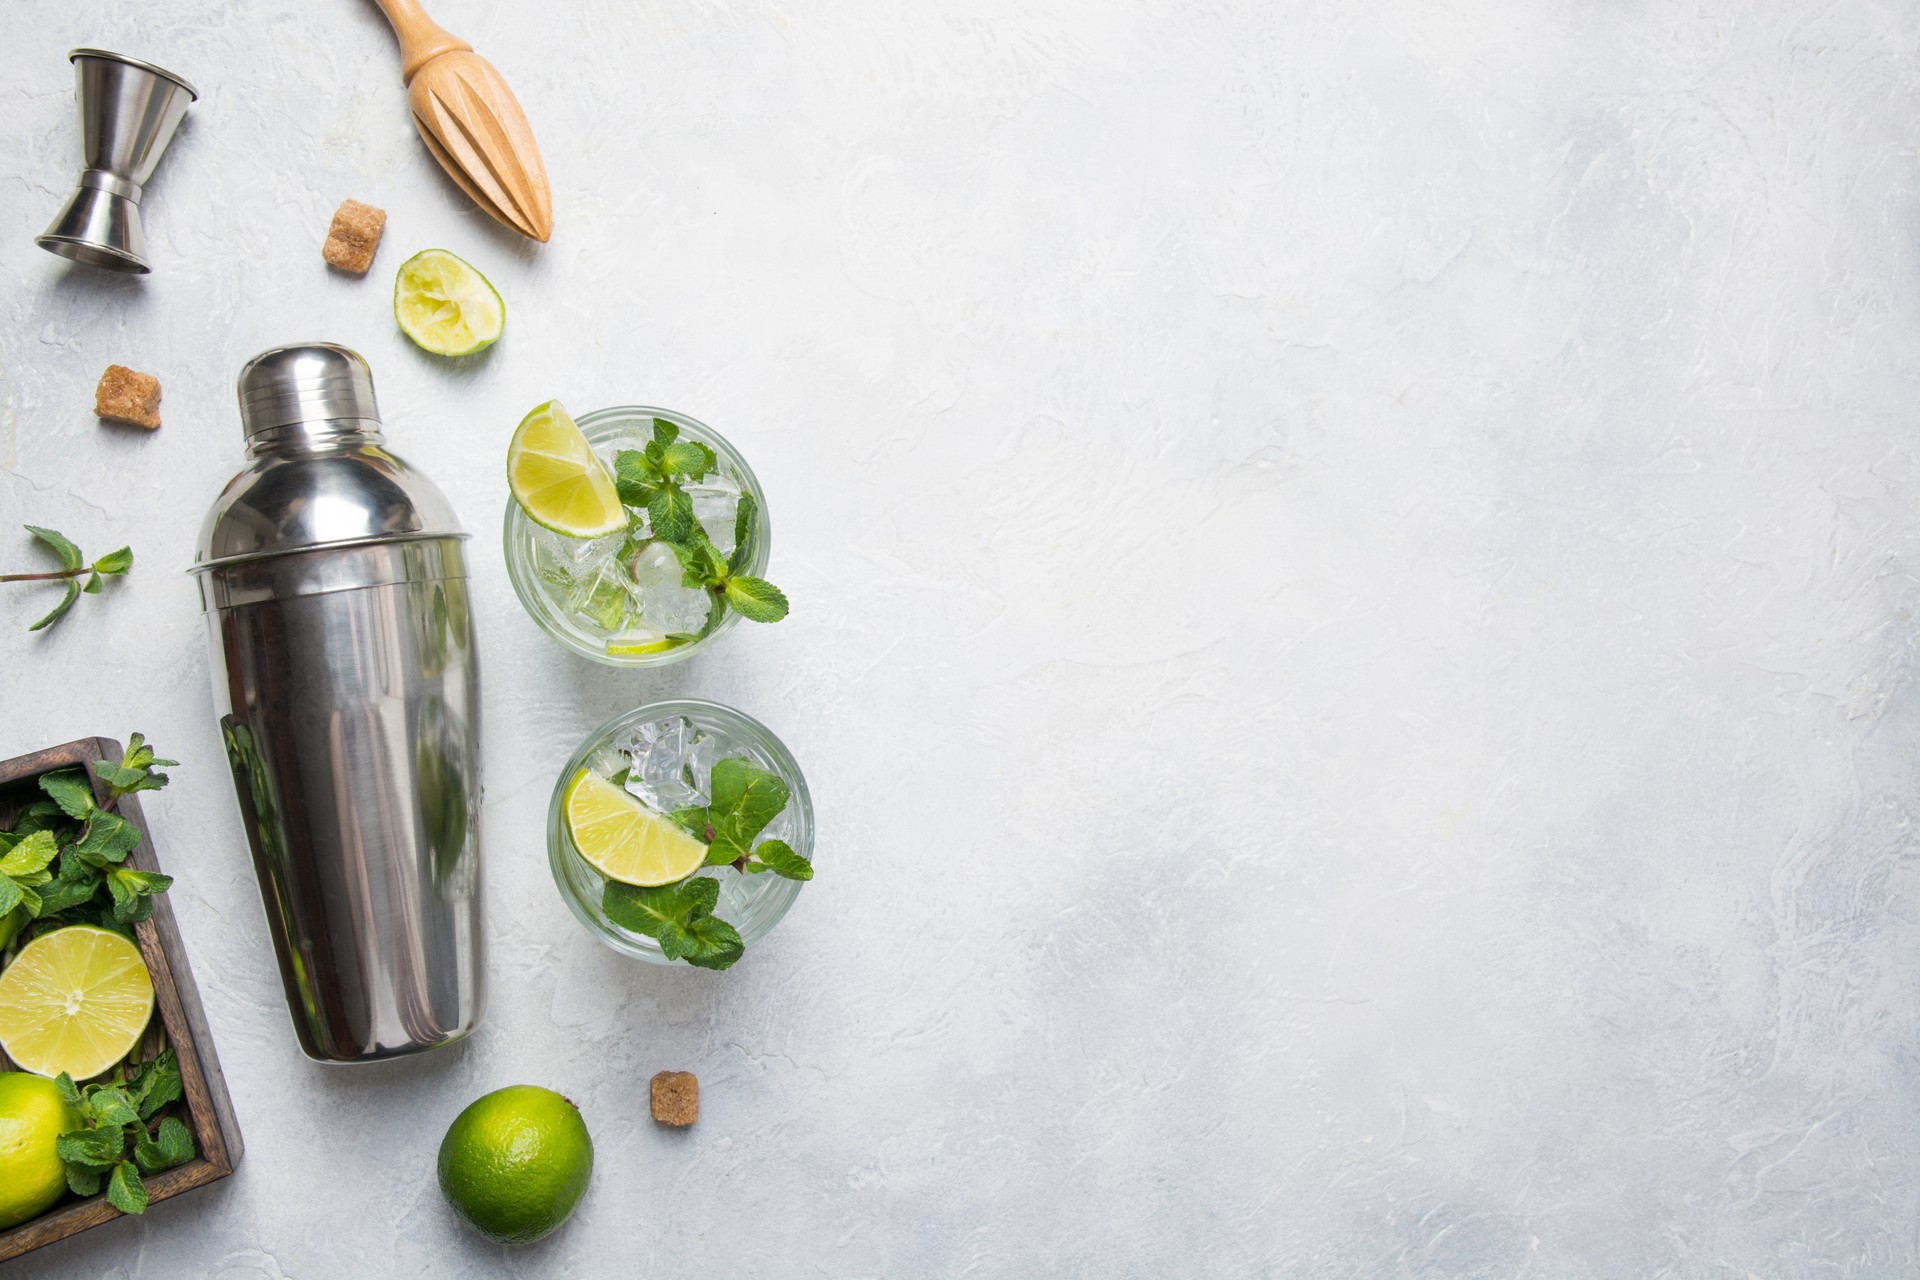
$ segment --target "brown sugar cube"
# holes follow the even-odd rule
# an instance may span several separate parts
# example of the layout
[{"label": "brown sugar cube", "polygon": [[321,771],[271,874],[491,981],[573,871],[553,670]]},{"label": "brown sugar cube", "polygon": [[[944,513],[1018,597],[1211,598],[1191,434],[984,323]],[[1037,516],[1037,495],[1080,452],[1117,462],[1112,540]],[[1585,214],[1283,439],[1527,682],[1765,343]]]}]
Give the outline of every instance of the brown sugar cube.
[{"label": "brown sugar cube", "polygon": [[158,410],[162,387],[156,377],[115,364],[109,364],[96,387],[95,411],[98,417],[137,426],[151,430],[161,426]]},{"label": "brown sugar cube", "polygon": [[333,216],[323,250],[323,257],[330,266],[355,274],[364,274],[370,267],[384,228],[387,215],[384,210],[350,199],[343,201]]},{"label": "brown sugar cube", "polygon": [[697,1120],[699,1108],[697,1077],[692,1073],[663,1071],[652,1077],[650,1087],[650,1108],[653,1119],[662,1124],[680,1127],[691,1125]]}]

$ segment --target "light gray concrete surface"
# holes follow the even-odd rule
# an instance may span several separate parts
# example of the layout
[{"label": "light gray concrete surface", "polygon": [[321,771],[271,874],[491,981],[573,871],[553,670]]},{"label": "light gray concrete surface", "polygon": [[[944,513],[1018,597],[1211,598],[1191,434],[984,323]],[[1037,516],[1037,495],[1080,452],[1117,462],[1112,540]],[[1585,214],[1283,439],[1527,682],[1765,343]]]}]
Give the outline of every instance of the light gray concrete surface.
[{"label": "light gray concrete surface", "polygon": [[[53,524],[93,551],[132,542],[136,571],[45,638],[23,634],[43,595],[6,589],[0,753],[139,727],[185,763],[149,808],[249,1151],[231,1182],[38,1254],[12,1276],[748,1276],[1881,1277],[1920,1270],[1920,856],[1914,838],[1920,390],[1920,11],[1910,4],[938,0],[917,4],[437,0],[433,13],[496,62],[525,101],[555,186],[556,236],[538,248],[489,226],[432,165],[407,120],[392,41],[370,3],[8,0],[0,32],[0,525]],[[313,336],[353,344],[372,360],[396,448],[438,477],[475,533],[485,687],[491,1016],[469,1045],[396,1066],[322,1070],[294,1050],[218,745],[188,561],[199,516],[241,455],[230,380],[258,348]],[[615,674],[563,656],[517,609],[497,549],[505,441],[524,410],[554,395],[578,409],[632,400],[683,408],[732,436],[765,480],[792,618],[660,675]],[[715,696],[761,717],[799,753],[819,802],[819,875],[780,930],[726,975],[625,963],[574,925],[547,879],[541,827],[556,767],[604,715],[671,692]],[[68,46],[100,43],[177,68],[204,90],[147,201],[156,274],[134,281],[67,266],[31,245],[76,175]],[[502,1251],[455,1224],[431,1182],[438,1137],[470,1097],[518,1081],[577,1098],[598,1142],[594,1185],[575,1220],[540,1246]],[[435,244],[479,264],[509,302],[507,337],[486,357],[451,365],[411,350],[388,316],[396,265]],[[162,377],[165,426],[153,436],[96,425],[90,387],[110,360]],[[372,276],[331,275],[318,254],[330,210],[348,195],[392,211]],[[684,1135],[645,1119],[643,1082],[663,1067],[700,1073],[704,1117]],[[0,563],[36,564],[25,535],[0,531]]]}]

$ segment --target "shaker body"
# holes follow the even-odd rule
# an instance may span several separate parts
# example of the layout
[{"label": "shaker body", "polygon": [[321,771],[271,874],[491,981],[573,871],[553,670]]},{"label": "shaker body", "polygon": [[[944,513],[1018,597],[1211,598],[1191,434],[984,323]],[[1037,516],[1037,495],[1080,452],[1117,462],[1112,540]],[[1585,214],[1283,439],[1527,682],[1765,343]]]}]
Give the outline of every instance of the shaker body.
[{"label": "shaker body", "polygon": [[413,1052],[457,1040],[478,1024],[483,1004],[482,920],[477,839],[480,793],[478,676],[465,565],[459,538],[439,537],[290,554],[227,566],[202,580],[212,644],[215,699],[290,1011],[302,1051],[322,1062],[370,1061]]}]

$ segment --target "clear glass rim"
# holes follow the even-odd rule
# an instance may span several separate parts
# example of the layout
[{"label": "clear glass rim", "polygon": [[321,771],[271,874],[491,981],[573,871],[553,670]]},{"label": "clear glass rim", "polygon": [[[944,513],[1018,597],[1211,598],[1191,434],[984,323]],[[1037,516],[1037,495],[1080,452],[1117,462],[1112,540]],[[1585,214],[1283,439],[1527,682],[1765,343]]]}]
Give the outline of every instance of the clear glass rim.
[{"label": "clear glass rim", "polygon": [[[690,658],[740,622],[740,616],[729,609],[708,636],[658,653],[616,655],[578,635],[563,624],[555,605],[534,580],[532,549],[535,526],[509,494],[503,518],[503,553],[510,582],[523,610],[542,632],[574,653],[606,665],[627,668],[646,668],[670,665]],[[763,488],[744,457],[726,437],[698,419],[678,411],[648,405],[621,405],[596,409],[574,419],[591,444],[598,444],[595,429],[628,423],[637,418],[662,418],[693,432],[719,453],[724,469],[733,472],[743,488],[754,493],[758,510],[747,572],[763,576],[771,551],[771,523]]]},{"label": "clear glass rim", "polygon": [[[550,797],[547,836],[550,871],[562,900],[590,934],[615,951],[657,964],[677,964],[666,959],[650,939],[632,939],[603,922],[572,890],[567,873],[568,859],[580,859],[566,830],[563,806],[568,783],[590,758],[623,729],[677,715],[717,722],[731,734],[752,738],[771,755],[791,789],[795,815],[794,849],[811,861],[814,843],[812,803],[805,777],[790,750],[770,729],[753,717],[725,704],[697,698],[676,698],[650,702],[607,719],[585,737],[559,773]],[[764,889],[748,922],[734,922],[749,950],[784,918],[805,883],[766,875],[771,883]]]}]

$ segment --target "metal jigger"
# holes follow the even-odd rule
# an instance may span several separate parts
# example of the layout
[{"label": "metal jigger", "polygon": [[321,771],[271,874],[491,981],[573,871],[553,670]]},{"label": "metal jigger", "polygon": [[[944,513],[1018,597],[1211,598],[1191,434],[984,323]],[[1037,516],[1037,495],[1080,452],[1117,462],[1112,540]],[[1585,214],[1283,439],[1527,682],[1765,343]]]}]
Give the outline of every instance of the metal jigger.
[{"label": "metal jigger", "polygon": [[73,196],[36,244],[44,249],[81,263],[141,275],[150,271],[138,207],[144,189],[196,92],[188,82],[162,68],[106,50],[79,48],[68,55],[75,68],[85,169]]}]

